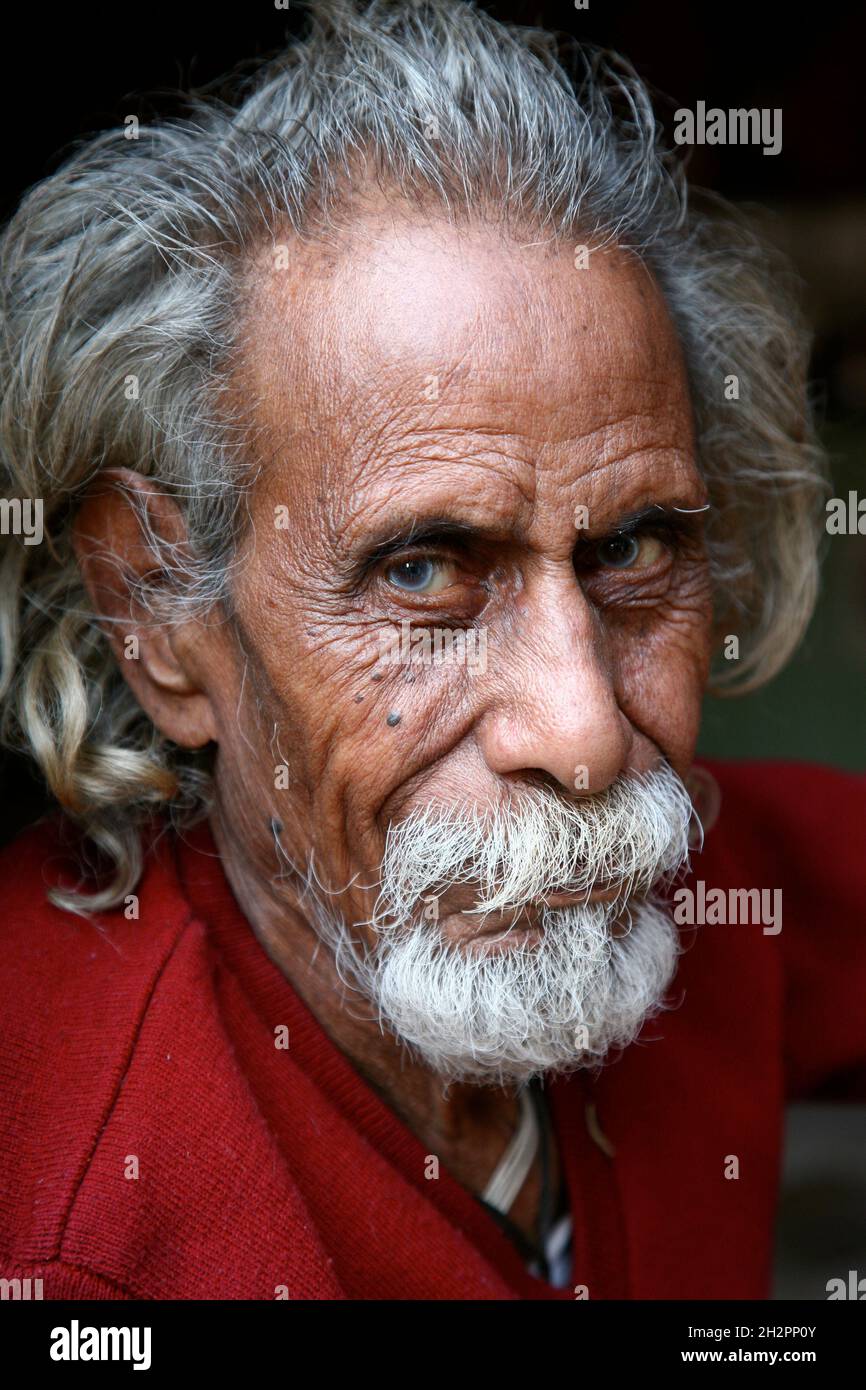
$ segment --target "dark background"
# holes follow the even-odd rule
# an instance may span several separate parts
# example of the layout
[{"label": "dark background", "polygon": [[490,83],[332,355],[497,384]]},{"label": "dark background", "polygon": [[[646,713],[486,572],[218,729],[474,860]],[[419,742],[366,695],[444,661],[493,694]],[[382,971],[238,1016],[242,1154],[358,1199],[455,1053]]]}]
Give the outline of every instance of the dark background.
[{"label": "dark background", "polygon": [[[653,88],[669,130],[677,106],[782,107],[784,144],[778,156],[764,156],[759,147],[703,146],[690,151],[689,171],[693,181],[756,207],[766,232],[790,253],[804,280],[804,299],[817,333],[813,369],[814,390],[832,463],[835,496],[863,487],[866,434],[866,202],[862,55],[866,52],[866,7],[826,0],[807,11],[771,0],[700,5],[684,0],[592,0],[586,12],[563,0],[545,3],[522,2],[485,5],[496,17],[552,28],[626,53]],[[4,152],[0,218],[8,217],[25,189],[55,169],[70,141],[136,113],[143,119],[180,109],[177,91],[213,82],[240,61],[271,52],[302,23],[300,9],[277,10],[269,0],[229,6],[153,0],[145,7],[83,0],[74,6],[18,7],[0,91]],[[792,664],[766,689],[743,699],[707,701],[700,751],[715,756],[800,758],[860,770],[866,768],[863,697],[866,674],[866,547],[860,537],[828,539],[821,603],[804,645]],[[41,811],[41,796],[24,763],[0,756],[0,844]]]},{"label": "dark background", "polygon": [[[495,16],[563,31],[623,51],[653,87],[669,130],[677,106],[781,107],[784,145],[777,157],[764,156],[759,147],[697,147],[688,165],[693,181],[762,209],[756,212],[769,236],[789,252],[802,275],[805,302],[817,332],[813,366],[814,391],[832,464],[834,495],[846,497],[849,487],[866,496],[866,189],[864,183],[866,8],[830,0],[808,7],[758,0],[706,4],[677,0],[593,0],[585,12],[561,2],[488,4]],[[74,6],[16,6],[14,38],[8,38],[0,94],[4,150],[0,219],[8,217],[24,190],[53,170],[71,140],[136,114],[142,119],[179,110],[175,91],[212,82],[240,60],[269,53],[301,23],[298,9],[278,10],[267,0],[232,6],[161,0],[130,6],[82,0]],[[863,771],[866,766],[863,701],[866,672],[866,544],[861,537],[828,537],[820,606],[801,651],[786,671],[762,692],[737,700],[708,700],[700,751],[721,756],[799,758]],[[777,1296],[823,1298],[828,1261],[866,1273],[866,1112],[859,1107],[793,1111],[779,1237]],[[21,761],[0,759],[0,843],[41,812],[42,796]]]}]

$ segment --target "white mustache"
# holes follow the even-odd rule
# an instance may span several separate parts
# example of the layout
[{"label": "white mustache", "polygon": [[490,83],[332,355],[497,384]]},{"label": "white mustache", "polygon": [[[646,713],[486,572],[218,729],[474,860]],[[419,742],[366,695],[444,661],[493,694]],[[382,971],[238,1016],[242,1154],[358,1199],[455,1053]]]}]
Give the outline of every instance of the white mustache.
[{"label": "white mustache", "polygon": [[[352,927],[311,896],[319,933],[332,949],[340,981],[370,1001],[380,1022],[445,1082],[460,1080],[493,1085],[524,1084],[530,1076],[600,1065],[611,1050],[626,1047],[638,1034],[645,1019],[663,1007],[663,996],[675,972],[680,942],[670,914],[642,895],[687,861],[692,805],[684,784],[666,763],[647,776],[621,778],[604,793],[575,802],[544,788],[528,788],[507,804],[490,811],[430,805],[388,828],[375,913],[376,944],[365,944]],[[472,952],[448,943],[422,909],[423,900],[457,885],[472,887],[478,913],[509,909],[565,891],[588,893],[597,885],[616,889],[617,900],[541,909],[542,929],[533,943],[518,942],[504,952]],[[625,934],[611,932],[615,920],[626,927]]]},{"label": "white mustache", "polygon": [[423,899],[458,885],[472,885],[476,891],[476,913],[510,910],[564,891],[587,895],[595,888],[615,888],[618,903],[649,892],[661,879],[676,872],[688,861],[689,831],[693,808],[686,786],[666,762],[647,775],[622,777],[597,796],[571,801],[546,788],[525,788],[508,803],[490,810],[431,806],[418,810],[388,830],[383,858],[379,896],[371,921],[379,931],[407,924]]}]

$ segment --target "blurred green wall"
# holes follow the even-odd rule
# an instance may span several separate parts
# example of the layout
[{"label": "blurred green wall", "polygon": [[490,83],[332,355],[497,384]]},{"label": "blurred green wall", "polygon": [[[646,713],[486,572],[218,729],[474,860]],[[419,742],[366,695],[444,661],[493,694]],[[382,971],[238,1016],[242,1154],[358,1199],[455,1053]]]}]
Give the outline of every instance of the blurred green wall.
[{"label": "blurred green wall", "polygon": [[[824,548],[821,591],[817,610],[801,647],[789,666],[765,688],[737,699],[707,698],[698,752],[710,757],[799,759],[866,771],[866,536],[827,536]],[[834,496],[846,497],[850,488],[866,498],[866,426],[835,425],[823,433],[830,457]]]}]

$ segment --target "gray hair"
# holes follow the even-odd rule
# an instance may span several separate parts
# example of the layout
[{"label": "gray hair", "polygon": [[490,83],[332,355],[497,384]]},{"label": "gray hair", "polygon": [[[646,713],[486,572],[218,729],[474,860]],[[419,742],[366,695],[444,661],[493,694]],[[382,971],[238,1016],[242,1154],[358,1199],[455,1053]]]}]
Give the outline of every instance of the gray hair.
[{"label": "gray hair", "polygon": [[[683,346],[693,397],[701,466],[711,496],[708,536],[715,585],[717,632],[740,635],[740,657],[715,684],[750,689],[782,667],[803,634],[815,600],[823,467],[805,392],[808,339],[794,306],[789,275],[737,214],[717,200],[687,205],[683,169],[664,148],[647,89],[624,59],[575,43],[568,59],[550,33],[500,24],[462,0],[312,0],[306,36],[236,80],[229,94],[199,93],[183,118],[93,137],[25,197],[0,241],[0,493],[7,498],[43,499],[46,543],[28,546],[17,536],[0,536],[0,731],[5,742],[32,754],[56,800],[109,859],[111,880],[89,904],[96,909],[120,903],[141,875],[140,824],[159,808],[189,821],[206,810],[211,782],[208,756],[177,748],[154,729],[121,675],[83,585],[70,538],[76,507],[96,474],[107,466],[134,468],[178,500],[188,523],[193,555],[164,554],[161,611],[169,622],[231,601],[232,558],[246,522],[245,493],[254,480],[248,422],[224,407],[242,323],[244,275],[253,252],[270,238],[322,236],[351,210],[343,191],[360,158],[365,174],[414,202],[437,203],[452,220],[483,208],[508,225],[535,227],[558,241],[629,247],[657,277]],[[724,378],[739,377],[740,400],[724,400]],[[55,894],[55,901],[76,909],[76,894]]]}]

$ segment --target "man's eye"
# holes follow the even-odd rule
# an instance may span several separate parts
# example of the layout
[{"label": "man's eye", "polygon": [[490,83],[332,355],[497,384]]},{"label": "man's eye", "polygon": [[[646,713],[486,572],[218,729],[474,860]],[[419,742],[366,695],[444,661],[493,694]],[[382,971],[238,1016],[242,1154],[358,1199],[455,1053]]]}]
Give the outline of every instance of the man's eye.
[{"label": "man's eye", "polygon": [[453,582],[454,566],[447,561],[429,558],[412,558],[390,564],[385,571],[388,582],[404,592],[428,595],[439,593]]},{"label": "man's eye", "polygon": [[639,569],[651,567],[659,558],[663,551],[663,543],[658,537],[644,534],[630,534],[624,533],[600,542],[596,548],[596,556],[602,567],[616,569]]}]

